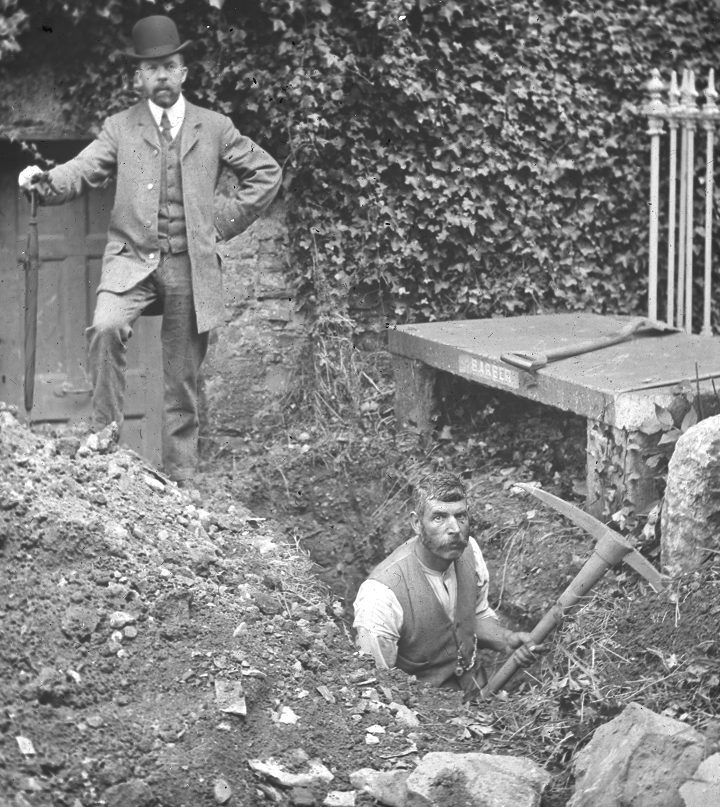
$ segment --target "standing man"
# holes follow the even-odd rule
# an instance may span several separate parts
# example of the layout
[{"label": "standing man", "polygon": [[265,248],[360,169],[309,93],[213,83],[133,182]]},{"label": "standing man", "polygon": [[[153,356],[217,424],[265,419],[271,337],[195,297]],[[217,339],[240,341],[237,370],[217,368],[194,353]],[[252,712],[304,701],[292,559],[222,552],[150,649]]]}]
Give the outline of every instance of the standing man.
[{"label": "standing man", "polygon": [[[135,84],[145,98],[129,109],[107,119],[98,138],[70,161],[49,171],[49,181],[37,180],[42,170],[32,165],[21,172],[18,185],[26,191],[35,188],[44,204],[63,204],[115,177],[117,185],[92,327],[88,329],[90,370],[93,386],[93,420],[99,430],[113,421],[122,426],[127,346],[134,323],[143,312],[164,314],[161,333],[164,375],[162,450],[164,471],[181,486],[191,480],[198,461],[198,375],[207,350],[209,330],[223,321],[222,278],[216,241],[230,239],[250,226],[272,202],[281,184],[281,168],[264,150],[239,132],[226,116],[189,104],[181,93],[188,71],[183,57],[191,42],[182,43],[172,19],[158,15],[141,19],[132,30],[133,51],[124,54],[136,63]],[[238,181],[234,199],[222,200],[214,196],[223,165],[233,170]]]},{"label": "standing man", "polygon": [[413,510],[410,521],[415,536],[403,544],[375,568],[360,588],[355,603],[354,626],[357,630],[357,644],[360,650],[373,656],[378,668],[398,668],[430,684],[471,691],[483,687],[487,681],[477,657],[478,646],[510,654],[518,648],[521,665],[528,666],[537,660],[534,651],[543,651],[543,646],[532,646],[530,634],[511,631],[502,627],[488,603],[489,575],[480,549],[470,534],[465,485],[460,478],[446,471],[425,476],[413,490]]}]

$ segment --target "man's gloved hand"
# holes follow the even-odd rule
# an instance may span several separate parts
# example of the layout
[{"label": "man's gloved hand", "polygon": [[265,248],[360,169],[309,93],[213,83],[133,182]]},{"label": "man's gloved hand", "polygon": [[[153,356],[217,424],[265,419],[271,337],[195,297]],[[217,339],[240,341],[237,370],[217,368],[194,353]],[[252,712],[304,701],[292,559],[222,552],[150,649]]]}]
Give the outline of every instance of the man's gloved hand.
[{"label": "man's gloved hand", "polygon": [[34,187],[36,183],[33,183],[33,178],[44,173],[42,169],[37,166],[27,166],[20,174],[18,180],[19,187],[26,192],[30,192]]},{"label": "man's gloved hand", "polygon": [[538,645],[534,645],[531,633],[515,632],[508,637],[508,648],[512,651],[516,651],[516,658],[522,667],[526,667],[530,666],[538,660],[537,655],[547,652],[546,646],[542,644]]},{"label": "man's gloved hand", "polygon": [[27,166],[20,174],[18,180],[19,186],[29,198],[32,191],[37,192],[41,198],[45,198],[48,194],[56,192],[51,180],[49,179],[48,174],[37,166]]}]

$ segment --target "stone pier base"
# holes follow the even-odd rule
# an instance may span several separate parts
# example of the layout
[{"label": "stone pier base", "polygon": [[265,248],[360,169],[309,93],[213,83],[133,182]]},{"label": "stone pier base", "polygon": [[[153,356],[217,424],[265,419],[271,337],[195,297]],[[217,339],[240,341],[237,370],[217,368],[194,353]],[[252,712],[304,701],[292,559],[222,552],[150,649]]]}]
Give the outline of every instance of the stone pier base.
[{"label": "stone pier base", "polygon": [[394,355],[392,355],[396,389],[395,411],[398,431],[413,430],[420,434],[427,434],[432,431],[436,412],[435,387],[436,372],[433,368],[422,362]]},{"label": "stone pier base", "polygon": [[587,488],[586,511],[598,518],[606,517],[626,507],[635,513],[643,513],[660,497],[652,469],[645,466],[642,453],[649,447],[649,437],[640,431],[629,431],[588,419],[587,426]]}]

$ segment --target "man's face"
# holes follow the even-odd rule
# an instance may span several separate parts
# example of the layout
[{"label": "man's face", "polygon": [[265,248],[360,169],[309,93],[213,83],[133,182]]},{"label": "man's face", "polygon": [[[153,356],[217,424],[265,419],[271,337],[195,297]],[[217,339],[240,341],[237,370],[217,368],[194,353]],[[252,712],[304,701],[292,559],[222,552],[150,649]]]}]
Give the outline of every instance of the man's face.
[{"label": "man's face", "polygon": [[431,498],[426,503],[422,514],[413,512],[411,516],[411,524],[413,529],[426,549],[437,557],[447,561],[454,561],[460,557],[468,544],[470,531],[467,504],[465,500],[454,502],[444,502]]},{"label": "man's face", "polygon": [[180,95],[182,87],[187,75],[187,69],[184,65],[182,56],[178,54],[156,59],[149,59],[141,61],[136,74],[139,87],[147,97],[162,108],[169,108],[174,105]]}]

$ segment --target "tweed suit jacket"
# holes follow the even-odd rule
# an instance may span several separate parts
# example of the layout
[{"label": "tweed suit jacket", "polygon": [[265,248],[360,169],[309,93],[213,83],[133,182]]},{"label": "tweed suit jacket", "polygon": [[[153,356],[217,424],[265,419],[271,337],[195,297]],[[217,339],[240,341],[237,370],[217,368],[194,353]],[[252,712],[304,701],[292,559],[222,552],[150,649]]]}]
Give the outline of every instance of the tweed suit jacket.
[{"label": "tweed suit jacket", "polygon": [[[224,318],[221,263],[216,245],[218,232],[225,241],[247,229],[273,201],[281,182],[281,169],[269,154],[238,131],[227,117],[186,102],[185,118],[179,135],[184,208],[198,331],[202,333],[221,323]],[[43,199],[45,204],[63,204],[115,177],[116,191],[98,291],[125,292],[149,276],[159,266],[158,214],[161,180],[160,134],[145,100],[107,119],[99,136],[76,157],[49,172],[55,191]],[[238,179],[234,197],[228,200],[215,194],[223,165],[229,167]]]}]

